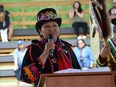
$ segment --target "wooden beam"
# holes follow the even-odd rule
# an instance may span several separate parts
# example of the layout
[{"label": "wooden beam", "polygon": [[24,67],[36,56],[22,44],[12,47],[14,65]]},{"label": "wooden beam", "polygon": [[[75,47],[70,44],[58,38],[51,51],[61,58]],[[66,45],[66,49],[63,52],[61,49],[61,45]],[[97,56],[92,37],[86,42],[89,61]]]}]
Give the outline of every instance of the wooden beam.
[{"label": "wooden beam", "polygon": [[[49,2],[51,1],[41,2],[42,1],[34,2],[13,2],[9,3],[3,2],[5,3],[1,2],[1,4],[2,4],[6,7],[20,7],[18,6],[22,7],[21,6],[27,7],[32,6],[63,6],[72,5],[74,1],[70,0],[72,1],[55,1]],[[81,3],[85,5],[85,4],[89,4],[89,1],[88,0],[82,1],[80,0]]]},{"label": "wooden beam", "polygon": [[[23,20],[25,21],[12,21],[11,24],[14,25],[35,25],[36,21],[27,21]],[[65,19],[67,20],[62,20],[62,24],[68,24],[69,25],[70,24],[71,25],[70,19]],[[87,21],[88,24],[89,22],[89,20],[85,20]]]},{"label": "wooden beam", "polygon": [[[13,17],[18,16],[34,16],[35,17],[37,13],[38,12],[11,12],[11,16]],[[59,16],[64,15],[68,15],[69,13],[69,11],[59,11],[57,12]],[[85,14],[89,14],[89,10],[85,10],[85,12],[84,10]]]}]

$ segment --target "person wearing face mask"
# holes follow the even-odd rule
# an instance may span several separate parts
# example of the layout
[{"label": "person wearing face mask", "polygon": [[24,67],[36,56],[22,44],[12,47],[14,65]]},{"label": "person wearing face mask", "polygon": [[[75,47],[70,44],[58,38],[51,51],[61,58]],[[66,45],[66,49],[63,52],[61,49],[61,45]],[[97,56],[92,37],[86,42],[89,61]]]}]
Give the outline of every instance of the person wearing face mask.
[{"label": "person wearing face mask", "polygon": [[94,57],[93,53],[90,48],[91,47],[88,47],[83,39],[79,39],[78,41],[77,39],[77,46],[74,47],[73,50],[81,67],[83,69],[81,70],[89,69],[94,67]]},{"label": "person wearing face mask", "polygon": [[[22,63],[21,77],[22,81],[24,81],[28,83],[34,83],[34,87],[37,87],[38,82],[41,74],[46,73],[54,73],[56,71],[67,69],[69,68],[80,69],[80,66],[72,49],[72,46],[68,43],[64,41],[59,38],[60,27],[62,22],[62,19],[59,17],[57,17],[57,14],[55,9],[51,8],[45,8],[38,12],[37,17],[37,21],[35,25],[37,31],[40,37],[40,40],[33,40],[31,45],[29,45],[26,53],[24,57],[23,64]],[[50,55],[50,50],[52,50],[52,55]]]},{"label": "person wearing face mask", "polygon": [[[87,32],[88,30],[88,26],[84,18],[84,12],[81,6],[81,3],[79,1],[75,1],[73,4],[73,8],[69,11],[69,18],[71,19],[72,25],[72,26],[74,29],[78,39],[86,39]],[[81,34],[79,28],[80,30],[80,26],[83,31],[82,35],[83,34],[82,36]]]}]

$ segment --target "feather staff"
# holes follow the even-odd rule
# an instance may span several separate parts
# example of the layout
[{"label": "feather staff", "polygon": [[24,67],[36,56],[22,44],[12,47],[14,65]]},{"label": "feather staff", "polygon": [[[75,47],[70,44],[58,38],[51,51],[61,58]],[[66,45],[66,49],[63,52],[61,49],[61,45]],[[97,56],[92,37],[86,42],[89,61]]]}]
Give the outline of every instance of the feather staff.
[{"label": "feather staff", "polygon": [[[106,45],[108,40],[108,38],[111,34],[110,22],[108,17],[106,7],[106,3],[105,2],[107,1],[103,0],[90,0],[90,1],[92,4],[94,13],[95,13],[97,21],[98,21],[98,25],[99,25],[102,32],[102,37],[104,41],[105,46]],[[110,61],[109,63],[110,59],[110,54],[107,58],[108,66],[110,66]],[[102,6],[102,10],[99,6],[98,5]],[[96,3],[97,3],[97,4],[96,5]]]},{"label": "feather staff", "polygon": [[[102,33],[102,38],[103,38],[106,44],[108,37],[108,35],[109,37],[111,32],[110,25],[110,24],[107,13],[106,8],[105,0],[90,0],[91,6],[90,4],[90,8],[92,8],[92,10],[90,9],[91,14],[93,14],[94,11],[95,17],[96,18],[92,20],[96,20],[95,19],[98,21],[99,22],[95,23],[101,27],[98,27],[100,31],[102,31],[101,35]],[[93,12],[92,11],[93,9]]]}]

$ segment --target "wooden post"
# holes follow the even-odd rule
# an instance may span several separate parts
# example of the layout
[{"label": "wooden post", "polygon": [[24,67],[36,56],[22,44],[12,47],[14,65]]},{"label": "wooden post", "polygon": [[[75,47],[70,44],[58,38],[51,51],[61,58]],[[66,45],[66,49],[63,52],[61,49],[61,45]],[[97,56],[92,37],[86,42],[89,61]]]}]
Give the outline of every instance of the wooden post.
[{"label": "wooden post", "polygon": [[[98,31],[96,31],[95,37],[92,37],[92,34],[93,32],[90,26],[90,48],[92,49],[94,56],[95,61],[94,62],[95,67],[96,65],[96,59],[98,58],[100,51],[100,40]],[[91,25],[91,24],[90,23],[90,25]]]}]

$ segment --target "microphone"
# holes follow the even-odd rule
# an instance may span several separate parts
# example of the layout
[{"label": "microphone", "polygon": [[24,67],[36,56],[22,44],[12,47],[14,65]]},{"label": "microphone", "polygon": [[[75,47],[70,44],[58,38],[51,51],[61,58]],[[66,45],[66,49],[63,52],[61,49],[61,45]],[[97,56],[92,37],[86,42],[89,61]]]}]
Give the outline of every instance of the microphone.
[{"label": "microphone", "polygon": [[[52,41],[53,43],[54,41],[54,39],[52,34],[51,33],[48,37],[48,42]],[[51,56],[55,56],[53,54],[54,50],[52,49],[50,49],[49,54]]]}]

